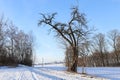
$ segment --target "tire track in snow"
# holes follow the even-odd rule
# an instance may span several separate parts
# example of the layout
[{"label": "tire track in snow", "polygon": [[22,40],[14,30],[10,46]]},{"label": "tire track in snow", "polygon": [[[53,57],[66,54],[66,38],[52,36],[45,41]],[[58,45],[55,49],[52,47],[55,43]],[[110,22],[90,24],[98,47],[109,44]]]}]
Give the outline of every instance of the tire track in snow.
[{"label": "tire track in snow", "polygon": [[39,80],[34,72],[31,72],[32,76],[34,80]]},{"label": "tire track in snow", "polygon": [[17,80],[22,80],[22,71],[19,72],[20,76],[19,74],[19,79]]},{"label": "tire track in snow", "polygon": [[[63,79],[58,77],[51,74],[48,74],[43,71],[40,70],[35,68],[31,68],[33,69],[29,69],[35,74],[33,74],[35,78],[36,75],[41,76],[45,78],[47,79],[41,79],[42,80],[63,80]],[[39,79],[37,80],[40,80],[40,78],[36,77]]]}]

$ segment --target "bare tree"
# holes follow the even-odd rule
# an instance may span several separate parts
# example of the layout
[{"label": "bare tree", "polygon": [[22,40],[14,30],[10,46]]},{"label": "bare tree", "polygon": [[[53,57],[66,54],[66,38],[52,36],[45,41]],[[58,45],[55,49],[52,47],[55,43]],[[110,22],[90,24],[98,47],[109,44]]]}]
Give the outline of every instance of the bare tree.
[{"label": "bare tree", "polygon": [[27,65],[32,66],[33,60],[33,38],[31,34],[27,35],[29,34],[25,34],[23,31],[19,31],[21,32],[18,32],[17,36],[15,37],[15,41],[16,45],[15,43],[16,52],[18,60],[19,63]]},{"label": "bare tree", "polygon": [[50,15],[41,14],[42,16],[42,17],[39,22],[38,24],[40,25],[44,24],[43,23],[48,25],[50,26],[52,30],[56,32],[56,36],[57,36],[63,39],[68,43],[71,48],[73,52],[72,55],[73,53],[73,62],[70,68],[70,71],[77,72],[78,56],[78,47],[81,41],[81,38],[85,38],[85,37],[88,33],[89,32],[86,19],[85,16],[85,14],[79,12],[78,8],[76,7],[74,7],[73,9],[72,7],[71,18],[68,23],[64,23],[55,21],[55,17],[56,13],[54,13]]},{"label": "bare tree", "polygon": [[120,52],[119,54],[120,48],[119,50],[120,46],[120,32],[117,30],[113,30],[109,32],[108,35],[108,36],[110,40],[110,44],[113,49],[114,55],[115,53],[116,63],[119,63]]},{"label": "bare tree", "polygon": [[94,46],[96,47],[94,47],[97,54],[98,56],[99,54],[100,60],[99,61],[101,62],[101,66],[106,66],[105,61],[105,54],[107,50],[106,47],[107,49],[106,44],[106,42],[105,35],[101,33],[100,33],[96,35],[95,34],[94,41]]},{"label": "bare tree", "polygon": [[89,53],[90,49],[90,41],[84,40],[84,41],[79,47],[79,52],[80,56],[83,60],[82,69],[82,73],[85,74],[86,72],[85,73],[85,68],[87,65],[87,58],[90,52]]}]

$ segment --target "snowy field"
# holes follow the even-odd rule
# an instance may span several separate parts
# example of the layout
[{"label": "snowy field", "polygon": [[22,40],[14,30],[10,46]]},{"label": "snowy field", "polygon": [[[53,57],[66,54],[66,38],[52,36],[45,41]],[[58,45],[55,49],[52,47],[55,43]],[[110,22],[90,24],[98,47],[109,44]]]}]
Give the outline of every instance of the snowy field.
[{"label": "snowy field", "polygon": [[[120,80],[120,67],[95,67],[97,68],[93,67],[91,68],[87,67],[86,69],[86,73],[90,75],[94,76],[98,77],[97,76],[106,78],[112,80]],[[78,68],[78,71],[81,72],[81,68]]]},{"label": "snowy field", "polygon": [[[98,79],[98,77],[105,78],[100,80],[105,80],[103,79],[111,80],[120,80],[120,67],[87,67],[86,66],[85,71],[89,76],[93,77],[97,77]],[[60,70],[64,70],[68,69],[63,66],[65,65],[60,64],[57,64],[53,65],[48,65],[42,66],[48,68],[48,69],[57,70],[62,71]],[[82,72],[82,68],[80,66],[78,69],[79,74],[80,73]],[[35,66],[38,67],[40,66]],[[91,78],[91,80],[92,80],[92,79]]]},{"label": "snowy field", "polygon": [[[33,67],[35,68],[31,67],[22,66],[20,67],[14,68],[0,67],[0,80],[105,80],[101,78],[92,78],[89,76],[79,75],[81,74],[70,73],[59,69],[63,69],[59,67],[58,68],[56,67],[57,68],[53,67],[55,68],[40,67]],[[58,69],[60,70],[57,70]]]},{"label": "snowy field", "polygon": [[[83,75],[74,73],[70,73],[65,71],[66,69],[66,68],[62,66],[64,65],[47,65],[42,67],[37,65],[38,66],[30,67],[24,66],[20,66],[15,68],[1,67],[0,68],[0,80],[120,80],[120,68],[86,68],[86,73],[87,71],[88,75]],[[81,72],[81,68],[78,68],[78,71]]]}]

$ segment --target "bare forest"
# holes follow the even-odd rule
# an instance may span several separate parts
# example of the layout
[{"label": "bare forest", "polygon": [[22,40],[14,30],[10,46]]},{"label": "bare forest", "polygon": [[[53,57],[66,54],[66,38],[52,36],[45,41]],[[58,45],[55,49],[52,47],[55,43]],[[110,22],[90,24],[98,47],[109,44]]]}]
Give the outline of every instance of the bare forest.
[{"label": "bare forest", "polygon": [[0,18],[0,66],[17,66],[18,64],[22,64],[30,66],[32,66],[33,62],[33,38],[32,34],[27,34],[23,31],[18,29],[18,27],[17,27],[11,22],[7,20],[5,20],[5,19],[2,15]]}]

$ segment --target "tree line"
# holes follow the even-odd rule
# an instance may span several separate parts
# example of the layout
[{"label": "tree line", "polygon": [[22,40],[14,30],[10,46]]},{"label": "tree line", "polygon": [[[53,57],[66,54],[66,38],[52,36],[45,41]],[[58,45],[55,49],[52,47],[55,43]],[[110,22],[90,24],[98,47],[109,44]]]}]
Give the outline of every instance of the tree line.
[{"label": "tree line", "polygon": [[32,66],[33,62],[33,38],[32,34],[27,34],[23,31],[18,29],[18,27],[17,27],[11,22],[7,20],[6,21],[2,15],[0,18],[0,66],[17,66],[18,64],[22,64],[30,66]]},{"label": "tree line", "polygon": [[[120,31],[118,30],[114,30],[116,29],[109,31],[106,35],[102,33],[95,34],[94,37],[92,37],[91,45],[88,47],[92,47],[91,48],[89,52],[89,55],[83,56],[85,57],[80,57],[79,59],[79,63],[78,63],[81,67],[82,65],[89,66],[120,66]],[[84,62],[86,63],[83,63]]]}]

